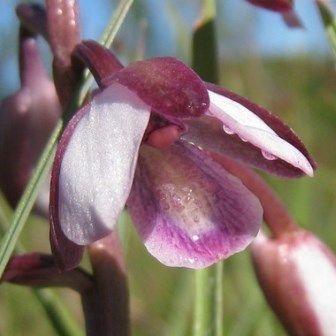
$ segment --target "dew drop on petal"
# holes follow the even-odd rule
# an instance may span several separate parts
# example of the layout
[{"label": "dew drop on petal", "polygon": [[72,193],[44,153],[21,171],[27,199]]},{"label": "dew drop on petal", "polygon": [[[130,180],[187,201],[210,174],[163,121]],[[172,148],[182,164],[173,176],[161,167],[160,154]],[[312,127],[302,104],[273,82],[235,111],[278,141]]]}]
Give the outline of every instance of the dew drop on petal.
[{"label": "dew drop on petal", "polygon": [[239,134],[239,138],[244,142],[248,142],[248,140],[240,135]]},{"label": "dew drop on petal", "polygon": [[261,152],[264,158],[266,158],[268,160],[276,160],[277,158],[277,157],[270,153],[264,150],[261,151]]},{"label": "dew drop on petal", "polygon": [[185,261],[189,262],[187,263],[194,264],[197,260],[197,258],[186,258]]},{"label": "dew drop on petal", "polygon": [[223,125],[223,128],[224,132],[230,135],[234,134],[235,132],[229,127],[225,125]]},{"label": "dew drop on petal", "polygon": [[192,238],[193,241],[198,241],[200,239],[199,235],[193,235]]}]

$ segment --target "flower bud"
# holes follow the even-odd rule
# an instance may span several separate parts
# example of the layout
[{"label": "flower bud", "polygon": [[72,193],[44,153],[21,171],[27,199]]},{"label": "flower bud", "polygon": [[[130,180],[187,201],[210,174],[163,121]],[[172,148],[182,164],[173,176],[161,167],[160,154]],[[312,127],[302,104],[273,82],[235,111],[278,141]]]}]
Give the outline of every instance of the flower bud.
[{"label": "flower bud", "polygon": [[0,169],[0,187],[10,204],[15,207],[30,177],[32,171],[61,113],[61,109],[54,86],[43,67],[38,51],[37,44],[34,36],[22,28],[20,38],[20,66],[21,88],[11,96],[4,99],[0,104],[0,162],[2,163]]},{"label": "flower bud", "polygon": [[304,230],[299,229],[290,233],[284,234],[278,238],[270,239],[261,233],[252,245],[252,256],[257,277],[268,302],[290,335],[306,335],[322,336],[335,335],[336,325],[336,257],[328,247],[311,233]]}]

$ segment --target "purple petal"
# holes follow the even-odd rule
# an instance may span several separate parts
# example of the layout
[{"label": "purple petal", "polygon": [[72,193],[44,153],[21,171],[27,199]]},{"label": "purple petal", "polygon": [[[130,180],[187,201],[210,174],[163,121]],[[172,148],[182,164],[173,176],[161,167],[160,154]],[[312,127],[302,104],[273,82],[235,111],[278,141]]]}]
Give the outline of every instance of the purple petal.
[{"label": "purple petal", "polygon": [[269,10],[279,12],[287,11],[292,9],[293,7],[293,0],[246,0],[250,3],[256,6]]},{"label": "purple petal", "polygon": [[133,93],[126,88],[118,84],[114,84],[95,96],[92,102],[81,109],[69,123],[60,141],[52,173],[51,192],[51,219],[55,227],[60,227],[67,238],[79,245],[85,245],[97,240],[108,234],[114,226],[118,217],[126,202],[131,186],[138,154],[138,149],[150,115],[150,108],[145,104]]},{"label": "purple petal", "polygon": [[[57,266],[59,270],[64,271],[68,271],[78,266],[82,258],[84,251],[84,247],[76,244],[68,239],[64,234],[60,226],[58,218],[55,216],[58,216],[58,185],[56,181],[55,182],[56,175],[52,177],[51,182],[50,205],[50,238],[51,250]],[[54,167],[55,168],[55,162]]]},{"label": "purple petal", "polygon": [[209,97],[205,85],[198,75],[180,61],[171,57],[161,57],[148,60],[135,62],[114,74],[110,79],[125,86],[130,90],[133,91],[147,104],[157,113],[169,119],[197,117],[205,113],[209,105]]},{"label": "purple petal", "polygon": [[149,252],[165,265],[194,268],[203,268],[244,249],[256,235],[262,220],[262,209],[258,200],[238,179],[227,172],[204,153],[193,146],[182,143],[177,143],[163,151],[144,145],[141,147],[136,174],[130,197],[127,204],[135,225]]},{"label": "purple petal", "polygon": [[237,135],[230,135],[224,132],[223,131],[223,123],[214,118],[205,116],[194,120],[187,121],[188,131],[182,135],[182,139],[198,146],[204,149],[212,151],[218,154],[226,155],[238,161],[264,170],[279,176],[291,177],[295,177],[303,175],[302,171],[296,168],[282,160],[267,160],[261,153],[260,149],[247,142],[243,142]]},{"label": "purple petal", "polygon": [[304,28],[303,24],[301,20],[297,14],[294,10],[290,10],[287,12],[282,13],[282,17],[284,21],[289,28]]},{"label": "purple petal", "polygon": [[281,176],[294,177],[301,176],[304,172],[311,175],[312,169],[316,168],[315,163],[308,153],[304,146],[292,130],[281,122],[278,118],[259,106],[227,90],[223,89],[209,83],[208,86],[212,92],[218,93],[225,103],[221,105],[221,109],[211,106],[208,114],[213,113],[222,120],[220,121],[210,117],[204,117],[186,122],[190,129],[183,135],[183,139],[209,150],[227,155],[235,159]]},{"label": "purple petal", "polygon": [[74,54],[82,60],[90,70],[98,84],[100,88],[105,88],[111,84],[112,84],[110,78],[116,71],[120,70],[124,67],[111,51],[92,40],[87,41],[82,41],[75,49]]},{"label": "purple petal", "polygon": [[300,169],[308,175],[313,177],[313,169],[308,160],[300,151],[291,144],[280,137],[260,118],[250,110],[241,104],[231,99],[219,94],[209,91],[210,101],[210,106],[207,115],[215,117],[223,122],[224,132],[237,134],[244,142],[249,142],[263,151],[264,155],[270,159],[277,159],[279,158],[291,164],[295,167]]}]

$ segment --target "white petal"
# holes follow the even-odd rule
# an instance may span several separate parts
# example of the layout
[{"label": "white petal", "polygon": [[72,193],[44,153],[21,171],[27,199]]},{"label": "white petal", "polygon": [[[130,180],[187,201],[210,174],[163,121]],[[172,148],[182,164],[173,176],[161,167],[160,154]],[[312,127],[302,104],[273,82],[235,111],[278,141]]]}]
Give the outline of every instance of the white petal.
[{"label": "white petal", "polygon": [[334,261],[330,259],[319,243],[312,240],[305,244],[298,245],[297,249],[293,250],[293,255],[294,261],[297,267],[298,276],[299,276],[306,293],[306,298],[315,314],[320,326],[323,335],[330,336],[335,335],[336,327],[336,285],[336,271]]},{"label": "white petal", "polygon": [[150,116],[150,107],[141,100],[133,93],[126,88],[118,84],[114,84],[96,96],[83,116],[75,127],[72,135],[66,147],[61,166],[59,180],[59,221],[64,234],[71,240],[80,245],[84,245],[99,239],[107,234],[114,226],[120,213],[124,206],[129,194],[133,179],[140,144]]},{"label": "white petal", "polygon": [[210,101],[210,105],[208,115],[215,117],[223,122],[223,126],[229,134],[229,132],[237,134],[243,141],[247,141],[259,148],[265,153],[265,157],[270,157],[274,156],[283,160],[300,169],[308,175],[313,177],[313,169],[306,157],[295,147],[280,137],[261,119],[251,111],[242,105],[228,98],[208,90]]}]

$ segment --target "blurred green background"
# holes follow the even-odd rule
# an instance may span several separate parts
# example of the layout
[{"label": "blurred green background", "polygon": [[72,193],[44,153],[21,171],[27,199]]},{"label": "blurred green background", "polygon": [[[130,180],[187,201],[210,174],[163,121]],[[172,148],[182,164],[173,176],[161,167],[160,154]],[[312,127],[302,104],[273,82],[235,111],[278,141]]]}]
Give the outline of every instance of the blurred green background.
[{"label": "blurred green background", "polygon": [[[299,224],[317,234],[335,251],[336,247],[336,178],[335,132],[336,128],[335,66],[312,1],[298,1],[298,12],[307,27],[299,32],[288,30],[277,15],[253,8],[245,3],[237,6],[236,1],[218,1],[217,29],[220,57],[220,84],[266,107],[278,115],[297,132],[320,166],[315,177],[296,180],[287,180],[264,176],[280,195]],[[189,270],[168,268],[160,264],[147,253],[130,224],[126,219],[123,224],[127,226],[128,238],[125,250],[128,265],[131,296],[132,330],[134,335],[145,336],[179,336],[191,334],[193,310],[194,284],[193,272]],[[190,64],[190,42],[192,30],[200,10],[198,1],[144,1],[137,0],[132,8],[114,45],[115,50],[125,63],[134,59],[161,54],[174,54]],[[236,336],[262,336],[285,335],[284,331],[267,305],[256,282],[250,261],[249,252],[245,251],[224,261],[224,321],[225,335]],[[30,289],[6,284],[0,286],[0,335],[56,335],[42,309]],[[14,91],[17,86],[16,42],[18,24],[14,16],[15,1],[5,0],[4,12],[0,17],[2,27],[0,39],[0,98]],[[98,37],[117,2],[99,0],[95,2],[80,1],[84,36]],[[31,217],[20,240],[29,251],[49,251],[48,236],[48,224],[40,218]],[[79,298],[74,292],[65,289],[55,291],[69,308],[79,326],[83,325]],[[46,64],[50,61],[50,54],[45,45],[41,42]],[[301,4],[311,2],[308,9]]]}]

